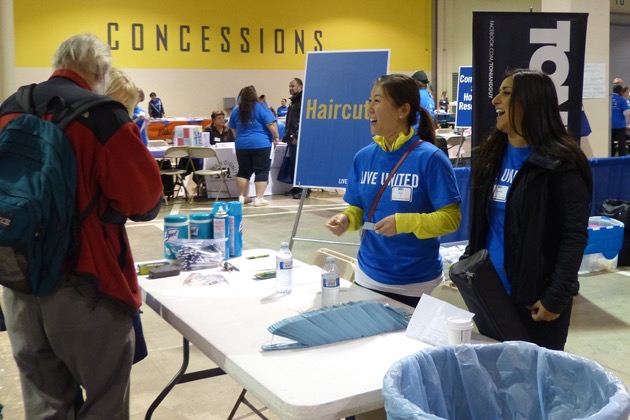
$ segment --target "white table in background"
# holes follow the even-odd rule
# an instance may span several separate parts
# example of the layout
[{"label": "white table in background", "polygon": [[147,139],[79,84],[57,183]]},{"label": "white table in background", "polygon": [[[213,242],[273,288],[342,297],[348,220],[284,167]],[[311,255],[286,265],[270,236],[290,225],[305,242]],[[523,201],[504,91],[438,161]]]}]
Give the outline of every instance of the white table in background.
[{"label": "white table in background", "polygon": [[[235,149],[235,143],[232,142],[228,143],[217,143],[214,148],[224,168],[228,169],[227,185],[229,190],[229,197],[238,197],[239,193],[236,184],[236,175],[238,171],[238,164]],[[291,185],[280,182],[276,179],[285,154],[286,144],[281,143],[272,149],[271,164],[269,176],[269,181],[264,195],[268,195],[281,194],[290,189]],[[216,191],[219,189],[220,181],[214,177],[206,177],[206,184],[208,187],[208,197],[212,198],[216,197]],[[249,196],[251,197],[255,196],[254,177],[253,175],[250,181]],[[204,169],[216,169],[216,165],[213,165],[211,159],[205,159]],[[220,198],[227,198],[228,194],[222,191]]]},{"label": "white table in background", "polygon": [[[224,168],[228,169],[228,177],[226,181],[228,188],[228,192],[222,191],[219,198],[238,197],[239,193],[236,184],[236,175],[238,171],[238,165],[235,152],[234,143],[219,143],[213,146]],[[272,149],[271,163],[268,186],[265,191],[265,195],[281,194],[290,189],[292,185],[277,181],[277,176],[285,154],[286,144],[282,143]],[[221,183],[216,177],[206,176],[206,183],[208,190],[208,198],[215,198]],[[148,148],[154,158],[159,159],[164,158],[164,152],[169,147],[161,146],[149,146]],[[204,159],[204,169],[217,169],[212,159]],[[254,175],[250,181],[249,196],[255,196]]]},{"label": "white table in background", "polygon": [[155,159],[161,159],[164,157],[165,151],[169,146],[148,146],[148,149],[152,155]]},{"label": "white table in background", "polygon": [[[328,419],[341,418],[383,407],[382,384],[385,373],[395,361],[430,346],[409,338],[401,331],[326,345],[294,350],[262,351],[260,346],[273,338],[266,328],[280,320],[320,306],[320,268],[295,261],[293,293],[278,299],[267,299],[275,292],[275,279],[254,281],[251,274],[259,270],[274,269],[276,252],[268,250],[244,250],[244,256],[268,254],[268,257],[250,260],[240,257],[229,261],[241,271],[228,273],[218,269],[209,270],[223,273],[228,282],[209,286],[183,287],[182,283],[192,272],[185,272],[176,277],[152,280],[141,276],[140,284],[145,302],[180,333],[204,354],[272,411],[284,419]],[[376,300],[408,311],[412,309],[388,298],[344,281],[341,296],[343,302],[366,300]]]}]

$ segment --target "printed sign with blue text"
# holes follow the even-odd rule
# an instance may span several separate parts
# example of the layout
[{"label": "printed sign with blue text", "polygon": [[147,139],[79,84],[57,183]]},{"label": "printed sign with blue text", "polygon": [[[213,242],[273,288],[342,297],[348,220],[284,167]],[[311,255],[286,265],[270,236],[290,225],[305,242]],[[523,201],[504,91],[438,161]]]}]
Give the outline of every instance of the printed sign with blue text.
[{"label": "printed sign with blue text", "polygon": [[355,51],[308,52],[306,60],[304,90],[302,101],[296,168],[294,183],[306,187],[346,188],[347,178],[355,153],[370,143],[372,138],[369,122],[368,111],[369,96],[374,83],[379,77],[388,73],[390,50]]},{"label": "printed sign with blue text", "polygon": [[460,128],[467,128],[472,127],[472,66],[467,67],[460,67],[459,70],[458,85],[457,106],[455,127]]}]

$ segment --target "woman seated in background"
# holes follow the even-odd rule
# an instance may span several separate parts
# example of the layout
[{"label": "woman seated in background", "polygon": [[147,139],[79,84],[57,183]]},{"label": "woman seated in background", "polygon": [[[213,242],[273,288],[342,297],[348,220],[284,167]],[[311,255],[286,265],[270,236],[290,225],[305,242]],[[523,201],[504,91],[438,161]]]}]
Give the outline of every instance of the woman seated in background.
[{"label": "woman seated in background", "polygon": [[238,104],[233,110],[229,122],[229,127],[234,131],[236,155],[239,167],[237,175],[237,186],[239,190],[239,201],[243,204],[248,196],[249,182],[252,174],[255,174],[255,183],[256,196],[254,203],[255,207],[269,204],[264,198],[264,193],[267,186],[271,160],[270,161],[271,145],[276,144],[280,141],[277,125],[274,116],[268,108],[259,102],[257,93],[254,86],[247,86],[240,91]]},{"label": "woman seated in background", "polygon": [[225,113],[221,110],[213,111],[211,115],[212,123],[204,128],[204,132],[210,132],[210,144],[213,145],[219,142],[235,142],[233,131],[225,124]]}]

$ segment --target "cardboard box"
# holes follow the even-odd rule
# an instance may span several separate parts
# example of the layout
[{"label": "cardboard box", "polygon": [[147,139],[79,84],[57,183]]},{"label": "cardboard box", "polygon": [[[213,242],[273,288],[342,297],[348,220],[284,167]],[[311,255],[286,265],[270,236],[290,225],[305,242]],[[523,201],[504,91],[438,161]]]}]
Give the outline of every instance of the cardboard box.
[{"label": "cardboard box", "polygon": [[201,125],[181,125],[175,127],[175,130],[173,140],[173,145],[178,146],[202,146],[202,129]]}]

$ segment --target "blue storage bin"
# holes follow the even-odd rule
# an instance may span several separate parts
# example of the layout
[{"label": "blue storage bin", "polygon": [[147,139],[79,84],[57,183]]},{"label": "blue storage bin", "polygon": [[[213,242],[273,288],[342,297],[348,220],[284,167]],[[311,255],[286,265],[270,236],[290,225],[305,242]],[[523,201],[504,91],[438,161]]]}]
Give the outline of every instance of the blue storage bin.
[{"label": "blue storage bin", "polygon": [[594,216],[589,218],[588,238],[588,242],[584,255],[601,253],[606,259],[611,259],[615,258],[621,249],[623,243],[624,227],[623,222],[604,216]]}]

